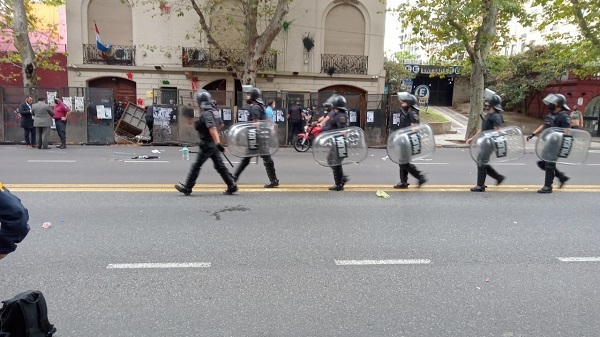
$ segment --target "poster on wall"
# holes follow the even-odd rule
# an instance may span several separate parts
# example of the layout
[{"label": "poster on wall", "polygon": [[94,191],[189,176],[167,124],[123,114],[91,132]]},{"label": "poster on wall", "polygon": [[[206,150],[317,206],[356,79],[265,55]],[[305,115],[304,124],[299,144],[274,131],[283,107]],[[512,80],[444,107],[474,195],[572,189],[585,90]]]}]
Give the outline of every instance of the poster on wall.
[{"label": "poster on wall", "polygon": [[53,106],[55,105],[54,100],[57,96],[57,92],[47,92],[47,103]]},{"label": "poster on wall", "polygon": [[374,121],[374,111],[367,111],[367,123],[373,123]]},{"label": "poster on wall", "polygon": [[231,109],[223,109],[223,119],[224,121],[228,121],[232,120],[232,113]]},{"label": "poster on wall", "polygon": [[73,110],[73,98],[71,97],[63,97],[62,99],[64,104],[71,110]]},{"label": "poster on wall", "polygon": [[238,121],[248,122],[248,118],[249,112],[247,110],[239,110],[238,113]]},{"label": "poster on wall", "polygon": [[284,116],[284,111],[282,110],[276,110],[275,122],[283,122],[285,121]]},{"label": "poster on wall", "polygon": [[83,112],[84,110],[84,97],[82,96],[80,97],[75,97],[74,106],[75,104],[75,110],[73,111],[79,112]]},{"label": "poster on wall", "polygon": [[358,112],[350,110],[352,111],[349,111],[349,117],[350,123],[354,123],[357,122],[357,113]]}]

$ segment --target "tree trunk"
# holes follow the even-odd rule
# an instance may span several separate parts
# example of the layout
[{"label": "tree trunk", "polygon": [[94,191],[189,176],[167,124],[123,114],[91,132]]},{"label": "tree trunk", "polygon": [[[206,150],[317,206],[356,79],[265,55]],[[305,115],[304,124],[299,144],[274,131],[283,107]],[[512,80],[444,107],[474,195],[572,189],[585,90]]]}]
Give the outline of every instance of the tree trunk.
[{"label": "tree trunk", "polygon": [[470,86],[471,100],[469,116],[466,134],[467,139],[473,136],[479,129],[481,124],[481,120],[480,116],[483,110],[484,73],[484,63],[479,56],[475,59],[471,69]]},{"label": "tree trunk", "polygon": [[14,14],[14,22],[13,33],[15,46],[21,58],[22,72],[23,82],[26,89],[26,94],[31,94],[28,89],[37,87],[37,71],[35,63],[35,55],[28,34],[28,26],[27,15],[24,0],[12,0]]}]

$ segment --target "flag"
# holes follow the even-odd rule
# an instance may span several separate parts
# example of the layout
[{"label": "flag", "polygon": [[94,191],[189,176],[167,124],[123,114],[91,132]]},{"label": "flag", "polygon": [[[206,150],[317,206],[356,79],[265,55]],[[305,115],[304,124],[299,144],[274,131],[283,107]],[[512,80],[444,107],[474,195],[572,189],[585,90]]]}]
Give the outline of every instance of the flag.
[{"label": "flag", "polygon": [[94,23],[95,27],[96,38],[96,42],[97,48],[101,51],[105,53],[109,52],[112,48],[112,46],[110,45],[104,45],[102,42],[98,28],[96,24],[97,23]]}]

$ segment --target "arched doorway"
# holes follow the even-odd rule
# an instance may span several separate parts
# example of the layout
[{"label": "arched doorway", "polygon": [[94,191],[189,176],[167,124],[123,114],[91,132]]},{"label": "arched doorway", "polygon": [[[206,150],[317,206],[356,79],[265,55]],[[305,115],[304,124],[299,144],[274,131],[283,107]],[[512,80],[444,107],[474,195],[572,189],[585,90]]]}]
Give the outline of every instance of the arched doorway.
[{"label": "arched doorway", "polygon": [[88,88],[104,88],[113,89],[113,97],[115,102],[123,102],[126,107],[127,103],[131,102],[135,104],[136,100],[136,83],[130,80],[118,77],[103,77],[88,81]]},{"label": "arched doorway", "polygon": [[357,87],[346,85],[335,85],[333,86],[325,87],[319,90],[319,94],[317,102],[320,105],[325,102],[328,98],[334,94],[338,94],[343,95],[346,99],[349,112],[350,125],[355,126],[364,127],[366,108],[366,91]]},{"label": "arched doorway", "polygon": [[600,136],[600,96],[596,96],[588,103],[584,111],[584,129],[589,132],[593,136]]}]

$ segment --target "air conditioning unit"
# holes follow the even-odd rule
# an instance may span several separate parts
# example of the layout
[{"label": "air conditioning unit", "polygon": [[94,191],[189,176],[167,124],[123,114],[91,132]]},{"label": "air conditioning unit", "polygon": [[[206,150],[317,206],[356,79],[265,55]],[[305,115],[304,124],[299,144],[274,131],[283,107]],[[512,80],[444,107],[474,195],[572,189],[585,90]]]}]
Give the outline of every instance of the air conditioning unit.
[{"label": "air conditioning unit", "polygon": [[113,56],[115,60],[131,60],[131,54],[130,50],[119,48],[118,47],[115,51]]}]

